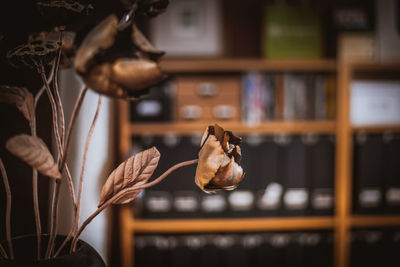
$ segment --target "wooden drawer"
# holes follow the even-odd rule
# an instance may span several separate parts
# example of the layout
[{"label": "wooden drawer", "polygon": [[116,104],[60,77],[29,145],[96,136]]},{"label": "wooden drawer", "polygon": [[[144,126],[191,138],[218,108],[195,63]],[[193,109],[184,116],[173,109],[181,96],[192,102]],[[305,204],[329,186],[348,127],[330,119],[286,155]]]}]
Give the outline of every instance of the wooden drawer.
[{"label": "wooden drawer", "polygon": [[185,77],[180,77],[175,80],[176,88],[176,99],[175,103],[176,117],[178,121],[186,121],[190,120],[203,121],[219,121],[223,120],[228,121],[239,121],[241,116],[240,99],[240,80],[238,76],[187,76]]}]

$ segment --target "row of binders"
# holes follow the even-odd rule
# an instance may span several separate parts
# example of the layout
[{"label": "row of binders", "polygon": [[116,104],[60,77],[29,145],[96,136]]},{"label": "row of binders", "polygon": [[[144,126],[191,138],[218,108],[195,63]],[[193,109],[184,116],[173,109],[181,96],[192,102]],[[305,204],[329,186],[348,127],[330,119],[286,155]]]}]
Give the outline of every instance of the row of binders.
[{"label": "row of binders", "polygon": [[353,212],[359,214],[377,214],[400,213],[400,133],[393,133],[373,134],[359,133],[354,136],[354,165],[353,208]]},{"label": "row of binders", "polygon": [[[329,215],[333,214],[334,194],[334,150],[335,140],[333,135],[254,135],[243,136],[241,147],[243,157],[241,164],[245,173],[245,177],[236,190],[214,194],[206,194],[196,187],[194,181],[196,166],[188,166],[177,170],[159,184],[142,192],[135,202],[144,218],[236,217],[245,217]],[[133,139],[134,148],[133,153],[155,146],[161,153],[159,164],[153,176],[157,177],[171,166],[179,162],[197,158],[200,146],[200,136],[188,136],[167,135],[163,136],[147,136]]]},{"label": "row of binders", "polygon": [[252,124],[257,124],[267,120],[272,120],[277,119],[282,120],[323,120],[335,118],[336,86],[335,76],[330,74],[292,73],[277,74],[258,72],[250,72],[242,76],[242,116],[245,123]]},{"label": "row of binders", "polygon": [[311,267],[332,266],[333,259],[332,232],[275,232],[274,233],[218,234],[166,235],[139,235],[135,237],[135,266],[140,267],[146,266],[203,267],[247,266],[302,267]]},{"label": "row of binders", "polygon": [[387,228],[389,229],[357,229],[352,231],[351,238],[351,242],[350,267],[356,267],[360,266],[367,267],[374,267],[379,266],[392,267],[396,267],[400,266],[400,259],[399,255],[400,247],[400,229]]}]

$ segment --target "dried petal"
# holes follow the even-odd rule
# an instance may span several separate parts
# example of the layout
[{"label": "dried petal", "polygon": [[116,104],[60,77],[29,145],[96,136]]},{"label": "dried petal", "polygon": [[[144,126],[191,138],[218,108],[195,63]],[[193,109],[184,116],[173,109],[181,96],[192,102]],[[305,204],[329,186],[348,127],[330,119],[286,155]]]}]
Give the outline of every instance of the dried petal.
[{"label": "dried petal", "polygon": [[24,161],[33,168],[37,169],[41,174],[57,179],[61,179],[61,175],[58,169],[58,167],[53,158],[45,143],[39,137],[31,136],[25,134],[21,134],[13,137],[9,139],[6,143],[6,147],[10,152]]},{"label": "dried petal", "polygon": [[147,92],[148,88],[155,85],[163,80],[165,76],[161,71],[156,63],[148,60],[126,59],[120,59],[113,63],[105,63],[92,69],[89,75],[83,77],[86,84],[92,89],[101,94],[122,98],[136,98]]},{"label": "dried petal", "polygon": [[[121,164],[111,173],[102,189],[99,205],[99,207],[122,190],[131,187],[145,184],[153,173],[158,164],[160,153],[154,146],[133,156]],[[112,203],[114,204],[125,204],[134,200],[136,196],[141,190],[137,190],[132,194],[123,196]]]},{"label": "dried petal", "polygon": [[0,88],[0,102],[3,102],[11,104],[15,104],[16,106],[30,123],[34,120],[35,109],[34,106],[34,99],[32,95],[26,88],[18,87],[13,87],[1,85]]},{"label": "dried petal", "polygon": [[226,131],[216,123],[214,126],[209,126],[203,135],[202,140],[202,145],[199,154],[199,160],[196,172],[195,182],[202,190],[208,193],[223,189],[226,190],[232,190],[236,188],[239,182],[243,179],[244,175],[243,169],[240,165],[241,155],[241,151],[239,146],[241,139],[229,131]]},{"label": "dried petal", "polygon": [[134,23],[132,29],[132,38],[133,42],[138,49],[148,55],[148,57],[152,60],[156,61],[165,54],[165,52],[157,49],[153,46],[143,34],[137,27]]},{"label": "dried petal", "polygon": [[93,60],[96,55],[102,51],[110,47],[114,44],[115,38],[118,31],[117,27],[118,25],[118,18],[113,14],[106,18],[100,23],[90,31],[83,41],[78,50],[76,54],[75,63],[74,68],[80,73],[85,73],[89,71],[89,65],[93,64]]}]

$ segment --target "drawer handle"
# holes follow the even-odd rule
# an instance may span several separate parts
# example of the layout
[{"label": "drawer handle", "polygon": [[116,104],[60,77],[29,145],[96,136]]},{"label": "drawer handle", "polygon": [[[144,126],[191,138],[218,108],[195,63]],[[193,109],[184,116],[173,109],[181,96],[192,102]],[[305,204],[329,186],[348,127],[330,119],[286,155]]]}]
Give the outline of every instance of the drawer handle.
[{"label": "drawer handle", "polygon": [[205,97],[210,97],[215,96],[218,92],[218,87],[216,84],[208,82],[206,82],[199,84],[197,87],[197,91],[198,95]]},{"label": "drawer handle", "polygon": [[235,111],[236,111],[235,107],[234,107],[230,105],[219,105],[215,107],[214,106],[213,113],[215,118],[218,119],[233,119],[235,115]]},{"label": "drawer handle", "polygon": [[182,118],[187,119],[199,119],[202,115],[202,108],[196,105],[186,105],[181,108],[181,114]]}]

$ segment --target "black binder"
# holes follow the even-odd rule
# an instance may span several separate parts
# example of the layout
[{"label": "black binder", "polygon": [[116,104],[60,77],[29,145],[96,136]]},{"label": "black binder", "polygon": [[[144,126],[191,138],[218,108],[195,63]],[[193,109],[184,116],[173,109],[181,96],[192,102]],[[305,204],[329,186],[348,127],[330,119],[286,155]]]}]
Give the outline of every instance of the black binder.
[{"label": "black binder", "polygon": [[264,216],[269,216],[276,217],[281,215],[282,209],[282,192],[283,190],[282,181],[278,174],[279,160],[279,152],[278,154],[279,146],[275,140],[274,136],[264,136],[263,140],[259,147],[259,151],[254,151],[256,157],[262,160],[255,166],[253,166],[252,171],[259,177],[253,184],[256,197],[256,203],[257,215]]},{"label": "black binder", "polygon": [[307,172],[311,178],[310,189],[310,195],[311,211],[312,215],[333,215],[334,195],[334,153],[335,147],[334,136],[324,135],[319,135],[313,144],[310,144],[307,153]]},{"label": "black binder", "polygon": [[306,146],[302,140],[301,136],[292,136],[292,142],[288,145],[286,153],[286,160],[287,176],[284,180],[284,185],[285,191],[283,199],[284,207],[286,216],[303,216],[309,213],[309,179],[307,179],[306,166]]},{"label": "black binder", "polygon": [[358,133],[354,139],[354,170],[353,211],[358,214],[379,213],[383,213],[383,177],[384,179],[383,162],[384,148],[383,139],[381,134],[372,134]]},{"label": "black binder", "polygon": [[385,183],[384,193],[385,213],[400,213],[400,133],[387,133],[383,135],[384,149],[384,185]]},{"label": "black binder", "polygon": [[382,265],[385,245],[384,246],[383,231],[381,230],[372,230],[368,229],[366,230],[354,230],[352,233],[351,256],[351,267],[363,266],[368,267],[385,266],[387,265]]},{"label": "black binder", "polygon": [[142,97],[141,101],[134,101],[130,103],[130,120],[133,122],[165,122],[172,121],[173,114],[172,93],[172,86],[173,86],[171,82],[165,82],[160,85],[153,88],[150,91],[147,95]]}]

